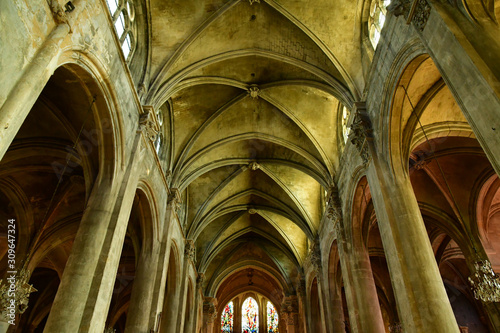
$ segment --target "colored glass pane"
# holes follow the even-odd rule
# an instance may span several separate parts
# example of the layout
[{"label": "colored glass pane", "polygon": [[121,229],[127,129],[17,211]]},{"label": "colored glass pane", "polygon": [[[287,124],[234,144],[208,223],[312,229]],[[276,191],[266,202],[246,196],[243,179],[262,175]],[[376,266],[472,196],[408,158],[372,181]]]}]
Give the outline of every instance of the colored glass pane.
[{"label": "colored glass pane", "polygon": [[244,302],[242,308],[242,333],[258,333],[258,306],[256,300],[249,296]]},{"label": "colored glass pane", "polygon": [[278,333],[279,331],[278,324],[279,322],[278,315],[275,308],[272,303],[268,301],[267,306],[267,332],[270,333]]},{"label": "colored glass pane", "polygon": [[225,307],[222,313],[221,318],[221,332],[224,333],[232,333],[233,331],[233,302],[229,302]]}]

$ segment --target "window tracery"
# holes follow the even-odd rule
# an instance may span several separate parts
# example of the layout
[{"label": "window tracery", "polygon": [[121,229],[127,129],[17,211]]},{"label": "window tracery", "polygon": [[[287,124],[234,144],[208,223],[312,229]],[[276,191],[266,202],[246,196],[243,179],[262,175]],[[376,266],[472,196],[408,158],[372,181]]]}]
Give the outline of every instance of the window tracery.
[{"label": "window tracery", "polygon": [[233,312],[234,314],[233,307],[233,303],[231,300],[225,307],[221,315],[221,333],[232,333],[233,331]]},{"label": "window tracery", "polygon": [[258,313],[258,305],[256,300],[252,297],[248,297],[244,302],[242,306],[242,333],[258,333],[258,320],[259,322]]},{"label": "window tracery", "polygon": [[370,15],[368,23],[369,29],[369,37],[374,49],[376,48],[380,38],[380,34],[386,18],[387,13],[386,8],[390,4],[391,0],[372,0],[370,7]]},{"label": "window tracery", "polygon": [[134,8],[132,0],[106,0],[113,22],[121,47],[125,59],[128,60],[135,49],[134,26]]},{"label": "window tracery", "polygon": [[342,130],[342,134],[344,142],[345,143],[346,143],[348,139],[349,131],[348,123],[350,112],[345,105],[342,108],[342,120],[341,118],[342,124],[341,122]]},{"label": "window tracery", "polygon": [[267,303],[267,333],[279,333],[279,327],[278,329],[279,320],[278,315],[274,306],[269,300]]}]

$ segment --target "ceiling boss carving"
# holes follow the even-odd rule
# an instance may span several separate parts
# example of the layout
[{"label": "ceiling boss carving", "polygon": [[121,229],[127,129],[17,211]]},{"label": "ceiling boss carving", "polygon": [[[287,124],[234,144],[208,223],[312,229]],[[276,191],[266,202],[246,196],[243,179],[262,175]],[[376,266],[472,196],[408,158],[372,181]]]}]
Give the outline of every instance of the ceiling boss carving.
[{"label": "ceiling boss carving", "polygon": [[256,99],[258,98],[260,94],[260,90],[258,86],[254,85],[250,87],[249,86],[248,93],[252,99]]}]

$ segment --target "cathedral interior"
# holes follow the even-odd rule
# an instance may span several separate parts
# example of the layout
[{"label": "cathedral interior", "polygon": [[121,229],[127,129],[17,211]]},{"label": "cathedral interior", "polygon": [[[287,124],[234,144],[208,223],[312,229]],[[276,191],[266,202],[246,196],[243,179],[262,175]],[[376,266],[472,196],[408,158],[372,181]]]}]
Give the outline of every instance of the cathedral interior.
[{"label": "cathedral interior", "polygon": [[500,215],[500,0],[1,0],[0,6],[0,333],[113,333],[261,333],[500,332]]}]

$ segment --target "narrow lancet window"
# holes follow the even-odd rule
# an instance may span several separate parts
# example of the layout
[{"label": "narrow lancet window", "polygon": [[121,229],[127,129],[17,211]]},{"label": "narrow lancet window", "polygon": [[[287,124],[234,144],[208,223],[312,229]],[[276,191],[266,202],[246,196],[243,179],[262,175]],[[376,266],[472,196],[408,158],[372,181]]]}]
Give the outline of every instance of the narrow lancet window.
[{"label": "narrow lancet window", "polygon": [[232,333],[233,331],[233,303],[231,300],[225,307],[222,313],[221,318],[221,333]]},{"label": "narrow lancet window", "polygon": [[271,302],[267,301],[267,333],[279,333],[279,327],[278,329],[279,320],[278,315],[274,306]]},{"label": "narrow lancet window", "polygon": [[242,333],[259,333],[258,326],[259,319],[258,316],[258,305],[256,300],[252,297],[248,297],[244,302],[242,308]]}]

